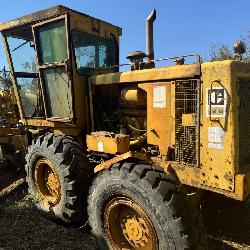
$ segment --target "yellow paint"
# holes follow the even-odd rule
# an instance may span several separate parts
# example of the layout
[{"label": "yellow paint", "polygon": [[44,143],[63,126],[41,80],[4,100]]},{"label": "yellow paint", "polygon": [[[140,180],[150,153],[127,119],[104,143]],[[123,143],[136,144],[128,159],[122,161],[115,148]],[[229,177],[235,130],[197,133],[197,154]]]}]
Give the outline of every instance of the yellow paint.
[{"label": "yellow paint", "polygon": [[105,132],[95,132],[90,135],[87,135],[86,142],[87,142],[87,146],[89,151],[94,151],[104,153],[114,154],[121,153],[125,153],[129,151],[130,143],[129,136],[125,135],[116,135],[111,133]]},{"label": "yellow paint", "polygon": [[191,113],[192,114],[183,114],[182,117],[182,126],[195,126],[195,114]]},{"label": "yellow paint", "polygon": [[[236,81],[238,77],[250,78],[250,64],[234,61],[222,61],[220,62],[209,62],[201,64],[201,82],[200,119],[200,165],[196,167],[185,165],[181,165],[174,162],[165,162],[163,156],[153,160],[158,164],[164,166],[166,170],[170,169],[174,169],[182,183],[196,187],[214,191],[239,200],[245,199],[250,192],[250,179],[249,166],[239,166],[239,136],[238,115],[239,99]],[[211,87],[211,83],[213,89],[220,88],[224,88],[227,94],[227,98],[226,113],[225,117],[210,117],[207,110],[209,106],[208,103],[208,96],[207,92]],[[219,149],[209,147],[209,131],[219,131],[224,131],[224,135],[223,148]],[[182,118],[183,123],[187,125],[190,121],[191,115]],[[160,115],[157,121],[161,124],[164,120]],[[172,129],[166,126],[165,130]],[[152,118],[148,116],[148,121]],[[166,130],[165,135],[168,134]]]},{"label": "yellow paint", "polygon": [[[41,118],[37,119],[25,119],[20,99],[20,95],[7,45],[6,38],[4,38],[4,44],[14,85],[14,90],[21,119],[26,126],[35,130],[51,128],[54,133],[73,135],[79,140],[91,133],[95,118],[92,99],[93,88],[102,85],[124,84],[125,88],[129,82],[129,87],[135,87],[126,92],[123,100],[140,104],[137,87],[147,92],[147,142],[159,148],[159,155],[151,159],[155,164],[159,164],[167,171],[175,171],[181,182],[188,185],[217,192],[236,199],[243,200],[250,192],[250,167],[239,164],[239,137],[238,110],[240,102],[237,82],[239,78],[250,78],[250,64],[232,60],[213,62],[206,62],[201,64],[179,65],[160,68],[156,68],[115,73],[110,73],[112,69],[104,69],[100,75],[90,77],[80,76],[77,72],[72,53],[72,46],[67,46],[70,53],[68,64],[71,75],[74,119],[72,121]],[[198,147],[199,162],[196,166],[187,164],[179,164],[167,158],[169,148],[175,149],[176,144],[175,131],[176,108],[175,97],[175,88],[177,81],[188,79],[200,80],[200,98],[199,103],[200,113]],[[49,18],[65,18],[69,34],[73,30],[80,30],[97,36],[110,38],[114,36],[118,43],[122,30],[118,27],[62,6],[58,6],[53,8],[29,15],[0,25],[0,30],[4,33],[11,28],[20,27],[11,31],[21,32],[20,25],[25,25],[25,29],[31,31],[24,33],[32,40],[32,25],[40,25],[54,20]],[[129,148],[131,144],[127,135],[123,138],[101,137],[88,135],[86,139],[89,151],[102,151],[107,154],[114,154],[114,158],[99,165],[95,171],[99,171],[115,163],[128,158],[139,158],[148,159],[144,148],[138,148],[138,152],[130,153]],[[222,97],[219,88],[226,92],[226,108],[212,106],[207,100],[215,101]],[[188,127],[194,125],[194,113],[186,113],[181,118],[182,125]],[[103,143],[103,150],[98,149],[98,144],[101,139]],[[123,156],[117,156],[116,153],[124,153]]]},{"label": "yellow paint", "polygon": [[[80,136],[81,131],[83,130],[87,133],[91,133],[91,122],[90,111],[92,108],[88,96],[88,81],[86,76],[82,76],[77,73],[76,65],[72,51],[70,38],[68,42],[69,59],[67,63],[70,73],[70,78],[72,85],[73,109],[74,119],[70,120],[61,119],[61,120],[45,118],[37,119],[27,119],[25,118],[18,86],[14,74],[14,70],[7,45],[6,37],[4,39],[4,44],[10,69],[19,111],[21,119],[24,125],[41,128],[53,128],[54,132],[58,132],[58,128],[62,128],[70,134]],[[0,24],[0,31],[4,34],[10,31],[13,33],[19,32],[18,36],[34,41],[32,30],[33,27],[49,23],[59,19],[65,19],[66,22],[67,34],[74,30],[80,30],[97,36],[115,39],[119,46],[119,37],[122,33],[122,29],[116,26],[106,22],[60,5],[54,7],[36,12],[4,23]],[[113,70],[105,69],[101,73],[108,73]],[[19,26],[21,25],[25,26],[25,33]],[[65,66],[64,61],[61,66]],[[45,109],[45,115],[46,113],[46,107]],[[43,97],[45,101],[47,100]]]},{"label": "yellow paint", "polygon": [[[139,87],[143,89],[147,92],[147,141],[149,144],[158,145],[160,151],[162,155],[166,155],[168,147],[172,146],[172,142],[171,139],[173,135],[174,131],[174,117],[170,110],[172,109],[171,102],[171,86],[172,82],[167,81],[163,83],[156,82],[148,84],[140,84]],[[154,107],[154,88],[162,88],[166,90],[163,92],[165,99],[165,105],[164,102],[164,98],[161,104],[165,107],[161,108],[162,107]],[[156,106],[159,104],[155,102]]]},{"label": "yellow paint", "polygon": [[[234,174],[238,172],[238,167],[235,155],[236,147],[234,138],[236,129],[235,124],[234,110],[235,106],[235,84],[233,76],[235,73],[232,68],[232,61],[223,61],[221,62],[217,62],[203,63],[201,66],[202,71],[201,98],[201,118],[200,122],[202,126],[200,126],[200,167],[203,171],[206,178],[206,185],[232,191],[234,190]],[[208,102],[206,93],[208,89],[210,90],[212,82],[214,82],[212,88],[221,87],[216,81],[220,82],[226,90],[227,94],[228,109],[225,117],[214,118],[207,115],[207,110]],[[218,149],[208,148],[209,127],[223,128],[224,134],[224,149]],[[228,179],[224,177],[228,175]],[[228,180],[232,178],[232,182]]]},{"label": "yellow paint", "polygon": [[104,84],[125,83],[138,82],[157,81],[167,79],[182,78],[186,78],[193,77],[200,74],[200,68],[198,64],[192,64],[188,65],[184,65],[172,66],[160,68],[156,68],[140,70],[130,71],[129,72],[115,73],[104,74],[96,76],[92,76],[89,80],[91,84],[98,85]]},{"label": "yellow paint", "polygon": [[[244,166],[239,166],[239,153],[238,148],[239,144],[238,131],[238,110],[239,100],[236,81],[237,77],[250,77],[250,64],[246,64],[238,61],[222,61],[218,62],[210,62],[202,63],[200,67],[201,71],[200,76],[201,83],[200,88],[200,140],[199,146],[200,164],[196,166],[184,165],[166,161],[167,151],[168,147],[173,147],[175,143],[175,79],[180,79],[195,78],[199,72],[199,66],[195,65],[181,65],[157,69],[140,70],[136,71],[110,74],[95,76],[90,78],[90,83],[95,85],[124,83],[133,82],[139,82],[138,87],[147,92],[147,143],[159,146],[160,155],[156,158],[152,158],[152,161],[164,167],[165,171],[169,171],[171,169],[176,172],[181,182],[188,185],[220,193],[239,200],[245,199],[250,190],[250,174],[243,173],[240,169]],[[208,102],[208,98],[214,98],[207,95],[211,88],[216,90],[219,88],[226,92],[226,109],[225,114],[220,117],[209,117],[210,107]],[[165,87],[165,104],[161,107],[154,106],[154,88]],[[182,115],[182,126],[194,126],[194,113]],[[224,135],[224,141],[216,148],[218,144],[210,142],[214,132]],[[211,111],[215,110],[211,107]]]}]

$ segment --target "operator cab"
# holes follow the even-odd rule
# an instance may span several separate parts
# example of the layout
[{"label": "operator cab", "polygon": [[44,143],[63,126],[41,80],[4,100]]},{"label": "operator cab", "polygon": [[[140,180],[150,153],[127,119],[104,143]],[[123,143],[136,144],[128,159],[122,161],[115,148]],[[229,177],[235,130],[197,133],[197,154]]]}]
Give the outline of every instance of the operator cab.
[{"label": "operator cab", "polygon": [[4,23],[0,24],[0,30],[2,33],[8,61],[21,118],[24,124],[34,126],[50,126],[55,123],[63,122],[66,127],[70,124],[74,127],[87,127],[87,118],[88,109],[86,100],[88,93],[87,76],[95,74],[114,72],[119,67],[107,68],[108,67],[119,64],[119,37],[121,34],[121,28],[62,6],[58,6],[44,10]]}]

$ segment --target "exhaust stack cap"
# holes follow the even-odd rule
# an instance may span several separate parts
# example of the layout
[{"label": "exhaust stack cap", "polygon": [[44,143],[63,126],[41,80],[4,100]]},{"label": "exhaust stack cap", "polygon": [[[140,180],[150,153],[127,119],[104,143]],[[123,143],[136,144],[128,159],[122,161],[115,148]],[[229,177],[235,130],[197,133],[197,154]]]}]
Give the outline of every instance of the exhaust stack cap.
[{"label": "exhaust stack cap", "polygon": [[150,21],[154,22],[156,19],[156,11],[154,8],[147,18],[146,21]]},{"label": "exhaust stack cap", "polygon": [[129,52],[128,56],[125,58],[129,59],[132,63],[140,62],[143,62],[143,60],[146,56],[144,52],[138,51],[132,51],[134,52]]},{"label": "exhaust stack cap", "polygon": [[154,41],[153,28],[153,24],[156,19],[156,10],[154,9],[147,18],[146,21],[146,48],[147,62],[151,61],[149,60],[154,60]]}]

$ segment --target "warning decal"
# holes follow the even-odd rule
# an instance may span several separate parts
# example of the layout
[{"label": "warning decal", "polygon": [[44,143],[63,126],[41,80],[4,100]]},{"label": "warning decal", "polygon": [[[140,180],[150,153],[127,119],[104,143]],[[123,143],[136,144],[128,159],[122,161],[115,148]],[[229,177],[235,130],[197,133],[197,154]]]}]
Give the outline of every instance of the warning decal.
[{"label": "warning decal", "polygon": [[226,116],[227,98],[227,94],[224,88],[216,87],[218,88],[211,88],[213,89],[207,88],[206,91],[206,100],[207,98],[206,113],[207,117],[224,117]]},{"label": "warning decal", "polygon": [[220,127],[208,127],[208,148],[217,149],[223,149],[224,147],[224,139],[225,135],[224,130]]},{"label": "warning decal", "polygon": [[156,108],[166,108],[166,87],[164,86],[156,86],[158,87],[154,87],[153,92],[153,107]]}]

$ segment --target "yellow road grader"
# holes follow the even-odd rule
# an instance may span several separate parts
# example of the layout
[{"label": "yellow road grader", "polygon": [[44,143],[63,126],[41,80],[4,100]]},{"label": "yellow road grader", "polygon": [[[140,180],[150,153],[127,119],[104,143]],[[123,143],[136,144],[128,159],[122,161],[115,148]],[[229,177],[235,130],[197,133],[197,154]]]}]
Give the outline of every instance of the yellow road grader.
[{"label": "yellow road grader", "polygon": [[26,132],[24,128],[19,126],[18,121],[20,120],[15,97],[12,87],[12,83],[10,79],[9,74],[4,68],[0,73],[0,191],[14,181],[23,176],[23,166],[25,163],[24,159],[26,151],[24,147],[27,147],[26,136]]},{"label": "yellow road grader", "polygon": [[[206,236],[197,198],[201,190],[208,190],[242,201],[246,199],[250,192],[250,123],[248,118],[250,114],[250,64],[242,61],[239,50],[236,60],[232,60],[202,63],[199,55],[190,55],[159,59],[154,59],[153,32],[153,23],[156,18],[156,11],[151,12],[146,21],[146,53],[133,52],[128,55],[129,63],[129,71],[121,72],[119,62],[119,41],[122,31],[119,27],[63,6],[57,6],[0,24],[2,36],[13,84],[13,91],[19,116],[17,130],[23,129],[21,153],[25,158],[26,179],[29,187],[29,192],[39,210],[48,217],[70,223],[87,218],[93,233],[97,238],[101,248],[116,249],[207,249]],[[156,67],[158,61],[165,62],[167,66]]]}]

